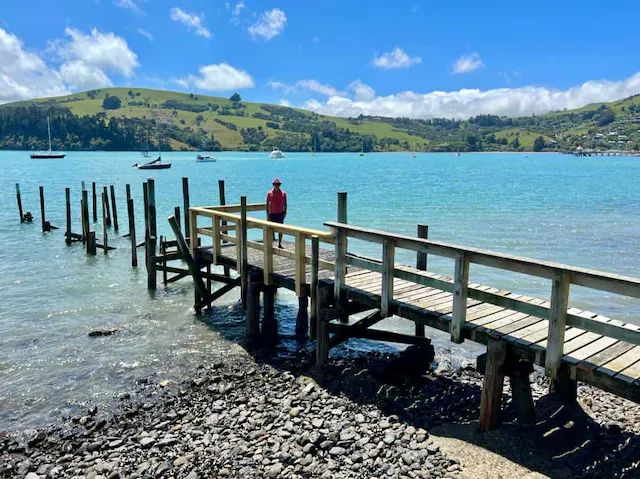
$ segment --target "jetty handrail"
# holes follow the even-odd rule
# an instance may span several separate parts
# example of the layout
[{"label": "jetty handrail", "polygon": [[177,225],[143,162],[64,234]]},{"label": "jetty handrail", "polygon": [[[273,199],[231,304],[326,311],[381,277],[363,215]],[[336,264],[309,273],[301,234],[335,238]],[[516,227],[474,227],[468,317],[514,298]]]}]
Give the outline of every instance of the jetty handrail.
[{"label": "jetty handrail", "polygon": [[[381,303],[380,310],[383,317],[390,316],[393,297],[393,278],[400,278],[453,293],[453,309],[450,328],[451,340],[458,343],[463,341],[462,329],[466,320],[467,297],[549,320],[545,368],[552,380],[556,380],[563,353],[565,326],[571,326],[634,344],[640,344],[640,327],[607,318],[601,319],[596,315],[572,314],[568,308],[569,289],[572,284],[640,299],[640,279],[545,261],[419,238],[335,222],[326,222],[325,225],[331,228],[335,237],[335,274],[334,283],[336,299],[345,285],[347,264],[382,273]],[[471,263],[552,279],[551,303],[537,304],[521,300],[519,295],[503,294],[485,291],[469,286],[469,268]],[[430,273],[413,271],[397,266],[394,259],[396,248],[455,259],[454,280],[446,279]],[[383,245],[382,261],[346,253],[347,237]]]},{"label": "jetty handrail", "polygon": [[[269,285],[273,284],[273,256],[280,256],[295,260],[295,291],[298,296],[306,295],[305,289],[306,281],[306,265],[311,264],[313,269],[315,263],[318,269],[333,271],[335,267],[334,263],[306,254],[306,244],[307,240],[333,244],[334,237],[332,232],[278,223],[270,221],[246,216],[248,211],[266,211],[266,203],[260,203],[250,204],[242,203],[238,205],[230,205],[210,207],[189,207],[191,236],[205,235],[213,238],[213,249],[212,253],[214,264],[219,264],[219,259],[222,255],[223,242],[236,245],[237,270],[243,279],[248,266],[247,248],[252,248],[263,252],[263,262],[264,284]],[[295,237],[295,247],[294,251],[273,247],[273,236],[276,232]],[[249,240],[246,233],[247,229],[262,229],[262,242]],[[211,227],[197,227],[197,220],[198,216],[211,219],[212,223]],[[235,235],[227,234],[235,230]],[[195,240],[192,245],[199,244]]]}]

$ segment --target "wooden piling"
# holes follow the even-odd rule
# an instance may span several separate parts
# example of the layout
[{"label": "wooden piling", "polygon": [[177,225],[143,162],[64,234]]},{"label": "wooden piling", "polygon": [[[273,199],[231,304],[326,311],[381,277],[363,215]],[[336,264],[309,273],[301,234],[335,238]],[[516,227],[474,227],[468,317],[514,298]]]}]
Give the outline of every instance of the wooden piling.
[{"label": "wooden piling", "polygon": [[504,380],[504,371],[503,371],[507,350],[507,343],[490,338],[487,345],[487,356],[483,387],[482,391],[479,424],[479,428],[485,432],[500,425],[501,400]]},{"label": "wooden piling", "polygon": [[533,371],[533,366],[530,362],[518,361],[511,357],[507,365],[511,388],[513,401],[516,408],[516,413],[518,420],[521,424],[534,424],[536,419],[535,410],[529,376]]},{"label": "wooden piling", "polygon": [[257,270],[253,269],[247,273],[248,278],[246,306],[246,335],[248,340],[256,339],[259,334],[260,292],[263,280],[261,273]]},{"label": "wooden piling", "polygon": [[[417,252],[416,265],[416,269],[423,271],[427,271],[427,254],[422,252]],[[428,239],[428,225],[424,224],[417,224],[417,238]]]},{"label": "wooden piling", "polygon": [[241,196],[241,218],[240,229],[241,237],[239,238],[241,255],[240,260],[240,268],[242,299],[243,307],[246,307],[246,291],[247,285],[248,263],[247,227],[247,196]]},{"label": "wooden piling", "polygon": [[88,193],[85,188],[81,193],[82,197],[81,202],[82,231],[83,241],[85,245],[87,254],[89,252],[89,248],[87,244],[90,229],[89,224],[89,214],[88,197]]},{"label": "wooden piling", "polygon": [[90,231],[87,240],[87,253],[94,256],[97,254],[96,235],[95,231]]},{"label": "wooden piling", "polygon": [[[111,216],[109,208],[108,195],[108,193],[107,186],[103,186],[102,200],[103,204],[103,223],[107,226],[111,226],[112,222],[111,221]],[[106,223],[104,223],[105,219],[106,217]]]},{"label": "wooden piling", "polygon": [[[150,236],[157,237],[156,212],[155,184],[154,178],[148,178],[147,184],[148,192],[149,221],[149,230]],[[155,256],[155,249],[153,253]]]},{"label": "wooden piling", "polygon": [[[185,237],[188,243],[190,236],[189,211],[190,203],[189,190],[188,177],[182,177],[183,198],[184,218],[185,233]],[[179,216],[175,216],[176,220],[179,225]]]},{"label": "wooden piling", "polygon": [[43,186],[39,186],[40,205],[41,213],[42,231],[45,232],[50,231],[50,229],[47,222],[45,218],[45,205],[44,192],[44,188]]},{"label": "wooden piling", "polygon": [[316,339],[317,331],[317,320],[318,316],[317,312],[318,306],[318,293],[319,271],[319,237],[314,235],[311,239],[311,269],[310,292],[310,318],[309,339]]},{"label": "wooden piling", "polygon": [[175,206],[174,209],[174,216],[178,225],[178,227],[181,227],[180,211],[180,207],[179,206]]},{"label": "wooden piling", "polygon": [[19,183],[15,183],[16,191],[16,196],[17,202],[20,218],[20,222],[22,223],[25,221],[21,199],[21,196]]},{"label": "wooden piling", "polygon": [[[346,283],[346,276],[347,270],[346,263],[347,241],[346,234],[339,232],[335,244],[335,278],[334,285],[335,289],[334,294],[339,308],[341,312],[340,316],[340,320],[344,322],[348,321],[348,303],[346,291],[343,287]],[[346,224],[348,222],[347,209],[347,192],[338,192],[337,215],[338,222]]]},{"label": "wooden piling", "polygon": [[114,185],[110,185],[111,202],[111,206],[113,218],[113,222],[114,228],[117,232],[118,228],[119,230],[118,225],[117,209],[116,202],[116,198]]},{"label": "wooden piling", "polygon": [[157,278],[156,259],[155,255],[156,249],[156,239],[154,235],[149,237],[148,247],[146,251],[148,257],[147,261],[148,283],[148,288],[154,290],[156,289],[157,285]]},{"label": "wooden piling", "polygon": [[137,267],[137,254],[136,233],[135,229],[134,206],[133,200],[129,197],[127,201],[128,205],[129,231],[130,238],[131,242],[131,261],[132,267]]},{"label": "wooden piling", "polygon": [[309,316],[308,312],[309,302],[309,298],[305,295],[298,297],[298,310],[296,322],[296,326],[295,333],[297,338],[302,339],[306,338],[308,334],[309,330]]},{"label": "wooden piling", "polygon": [[66,214],[66,235],[65,241],[68,246],[72,245],[71,234],[71,208],[70,189],[68,186],[65,190]]},{"label": "wooden piling", "polygon": [[264,341],[268,344],[273,344],[277,342],[278,332],[278,327],[275,315],[275,297],[276,287],[272,285],[266,286],[263,286],[263,311],[262,334]]},{"label": "wooden piling", "polygon": [[108,200],[106,188],[105,186],[102,195],[102,206],[103,228],[103,249],[105,256],[108,252],[108,234],[107,230],[108,222]]},{"label": "wooden piling", "polygon": [[97,222],[97,200],[96,183],[92,181],[92,196],[93,216],[93,223]]}]

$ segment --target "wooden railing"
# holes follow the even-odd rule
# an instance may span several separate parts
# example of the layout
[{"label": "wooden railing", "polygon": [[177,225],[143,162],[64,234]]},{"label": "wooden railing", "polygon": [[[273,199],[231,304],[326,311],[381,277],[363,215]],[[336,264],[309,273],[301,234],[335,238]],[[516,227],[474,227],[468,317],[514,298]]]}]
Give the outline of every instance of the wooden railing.
[{"label": "wooden railing", "polygon": [[[246,198],[242,197],[241,205],[233,205],[190,208],[190,235],[193,239],[199,235],[210,236],[213,240],[213,261],[217,265],[223,252],[223,244],[236,244],[237,270],[244,283],[248,264],[248,248],[263,251],[263,269],[264,283],[268,285],[273,284],[274,255],[295,260],[295,291],[298,296],[306,295],[306,264],[312,265],[312,277],[314,268],[316,277],[318,268],[333,271],[335,263],[319,259],[319,242],[333,244],[333,232],[282,224],[246,216],[248,212],[266,211],[266,203],[246,204]],[[295,245],[294,251],[273,247],[273,236],[278,233],[294,237]],[[262,229],[262,242],[249,240],[247,232],[251,229]],[[211,227],[198,227],[198,217],[211,219]],[[308,255],[306,251],[307,241],[311,242],[312,254]],[[191,241],[192,249],[197,242]]]},{"label": "wooden railing", "polygon": [[[573,314],[568,307],[569,289],[572,284],[640,299],[640,279],[500,253],[358,227],[344,223],[328,222],[324,224],[332,229],[335,243],[335,264],[334,283],[336,299],[346,285],[346,266],[350,265],[381,273],[382,282],[380,312],[383,317],[390,315],[393,298],[393,279],[398,278],[453,293],[453,309],[450,327],[451,340],[459,343],[463,341],[462,331],[466,320],[467,298],[489,303],[515,311],[549,320],[545,370],[552,380],[556,379],[563,352],[565,328],[570,326],[638,345],[640,344],[640,327],[607,318],[591,317],[584,314]],[[471,263],[549,279],[552,281],[551,301],[535,303],[508,296],[475,288],[469,286],[469,271]],[[394,260],[396,248],[454,259],[455,263],[453,280],[443,280],[434,275],[418,273],[414,270],[396,265]],[[382,261],[347,254],[347,237],[382,244]]]}]

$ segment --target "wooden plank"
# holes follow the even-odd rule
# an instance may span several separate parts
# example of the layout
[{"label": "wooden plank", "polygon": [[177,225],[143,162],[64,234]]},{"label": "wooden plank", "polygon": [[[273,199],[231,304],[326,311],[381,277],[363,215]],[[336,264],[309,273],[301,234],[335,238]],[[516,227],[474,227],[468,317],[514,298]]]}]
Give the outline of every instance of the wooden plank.
[{"label": "wooden plank", "polygon": [[564,338],[566,327],[566,322],[570,281],[570,273],[566,271],[560,271],[555,274],[552,280],[552,287],[551,304],[547,340],[548,344],[546,353],[545,368],[546,373],[552,382],[556,381],[563,353]]},{"label": "wooden plank", "polygon": [[600,367],[598,369],[609,374],[614,375],[623,371],[635,363],[640,360],[640,346],[636,346],[623,354],[612,360]]},{"label": "wooden plank", "polygon": [[351,255],[346,255],[346,264],[354,266],[360,268],[365,269],[379,273],[383,273],[383,267],[380,263],[361,258],[355,257]]},{"label": "wooden plank", "polygon": [[467,254],[463,253],[456,254],[455,263],[453,299],[453,310],[452,319],[450,327],[451,341],[458,344],[463,342],[462,330],[466,319],[467,298],[469,277],[469,258]]},{"label": "wooden plank", "polygon": [[621,371],[616,377],[621,380],[629,383],[633,383],[640,378],[640,354],[638,354],[638,360],[632,365]]},{"label": "wooden plank", "polygon": [[615,359],[628,351],[634,347],[634,345],[619,341],[611,346],[593,355],[578,363],[577,367],[585,369],[594,368],[601,366]]}]

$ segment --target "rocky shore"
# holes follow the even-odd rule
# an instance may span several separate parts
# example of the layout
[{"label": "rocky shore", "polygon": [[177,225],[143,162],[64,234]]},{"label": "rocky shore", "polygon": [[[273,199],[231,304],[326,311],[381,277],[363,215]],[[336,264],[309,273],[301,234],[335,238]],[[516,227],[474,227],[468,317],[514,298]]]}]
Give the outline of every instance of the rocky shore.
[{"label": "rocky shore", "polygon": [[[386,353],[332,360],[330,367],[318,372],[304,354],[281,355],[273,359],[254,359],[243,352],[198,368],[189,379],[177,382],[152,377],[135,391],[120,397],[114,412],[93,407],[85,413],[47,430],[0,436],[0,476],[15,479],[75,478],[105,479],[161,477],[197,479],[215,477],[244,478],[429,478],[498,477],[496,470],[481,471],[475,463],[472,475],[465,475],[468,461],[463,451],[446,455],[429,431],[434,427],[440,436],[454,430],[451,425],[470,431],[475,428],[480,398],[481,376],[469,367],[424,375],[404,375]],[[549,421],[561,421],[568,435],[578,437],[583,449],[558,458],[558,447],[573,447],[564,436],[543,433],[552,423],[526,428],[510,425],[514,415],[507,394],[504,415],[506,425],[498,432],[476,436],[465,444],[498,451],[501,455],[542,473],[568,471],[563,477],[638,477],[640,408],[636,405],[582,385],[579,397],[583,406],[574,409],[570,420],[565,413],[554,412]],[[546,383],[542,375],[534,379],[534,394],[543,415]],[[510,452],[502,443],[517,441],[519,436],[524,439]],[[527,454],[541,457],[540,465],[527,458]],[[524,453],[519,459],[515,450]]]}]

